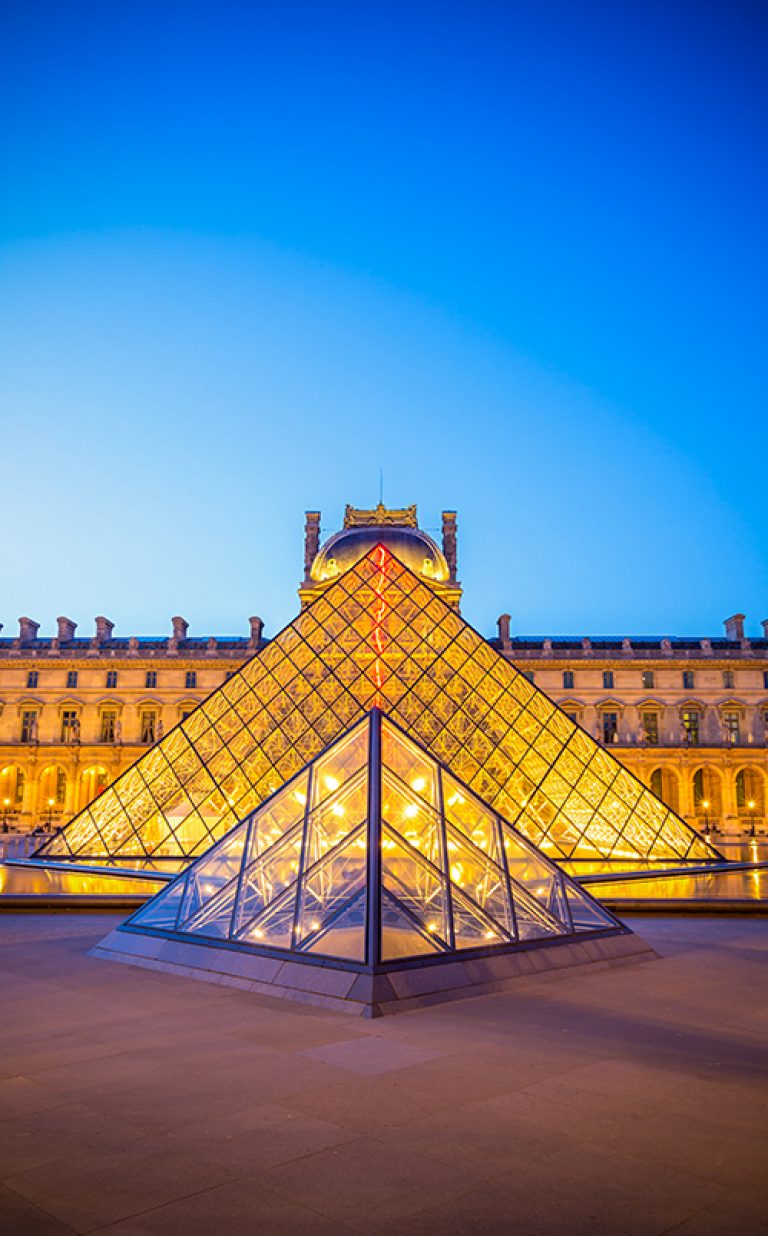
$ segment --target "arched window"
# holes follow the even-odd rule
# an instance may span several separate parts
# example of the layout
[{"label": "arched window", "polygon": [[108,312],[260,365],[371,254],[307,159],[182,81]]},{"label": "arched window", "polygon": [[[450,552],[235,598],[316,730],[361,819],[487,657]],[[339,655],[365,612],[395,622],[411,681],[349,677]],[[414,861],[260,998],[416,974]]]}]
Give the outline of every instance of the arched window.
[{"label": "arched window", "polygon": [[38,793],[38,810],[43,811],[47,809],[60,812],[64,808],[66,797],[66,771],[62,766],[52,765],[44,769],[40,777]]},{"label": "arched window", "polygon": [[81,785],[82,789],[80,807],[85,807],[105,789],[109,781],[107,770],[103,766],[97,765],[84,769],[81,778]]},{"label": "arched window", "polygon": [[737,810],[740,815],[757,817],[764,816],[765,806],[764,776],[757,768],[743,768],[737,772],[735,780]]},{"label": "arched window", "polygon": [[19,766],[10,765],[0,770],[0,804],[4,817],[17,813],[22,809],[25,783],[25,773]]},{"label": "arched window", "polygon": [[679,784],[677,775],[671,770],[659,767],[653,770],[650,777],[650,787],[653,793],[672,810],[676,812],[679,810]]},{"label": "arched window", "polygon": [[697,815],[712,817],[719,817],[722,813],[722,784],[720,775],[715,769],[705,766],[696,770],[693,776],[693,797],[694,811]]}]

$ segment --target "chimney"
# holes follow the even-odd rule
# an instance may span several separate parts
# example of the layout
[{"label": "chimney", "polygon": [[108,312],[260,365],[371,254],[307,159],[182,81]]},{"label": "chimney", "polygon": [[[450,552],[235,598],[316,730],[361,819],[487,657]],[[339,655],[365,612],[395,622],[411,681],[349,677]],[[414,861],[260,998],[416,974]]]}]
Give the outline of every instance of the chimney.
[{"label": "chimney", "polygon": [[443,552],[448,566],[451,583],[456,581],[457,567],[457,511],[442,511],[442,534]]},{"label": "chimney", "polygon": [[59,641],[69,641],[75,638],[75,632],[78,625],[67,617],[59,616],[57,619],[58,632],[57,637]]},{"label": "chimney", "polygon": [[249,645],[257,649],[262,639],[263,625],[263,620],[257,616],[252,616],[249,618],[250,630],[250,636]]},{"label": "chimney", "polygon": [[744,626],[745,614],[737,614],[725,620],[724,624],[726,637],[728,640],[737,641],[744,639]]},{"label": "chimney", "polygon": [[508,614],[502,614],[498,619],[498,628],[499,638],[502,644],[502,648],[507,649],[511,646],[510,631],[511,616]]},{"label": "chimney", "polygon": [[763,638],[768,640],[768,619],[762,620],[761,624],[763,631]]},{"label": "chimney", "polygon": [[111,639],[114,624],[104,616],[98,616],[95,618],[96,630],[95,638],[98,645],[106,642]]},{"label": "chimney", "polygon": [[186,639],[189,625],[185,619],[179,616],[175,616],[171,618],[172,626],[172,638],[177,641]]},{"label": "chimney", "polygon": [[22,643],[36,640],[40,624],[27,617],[21,617],[19,620],[19,638]]},{"label": "chimney", "polygon": [[320,534],[320,523],[321,513],[317,511],[306,511],[305,516],[305,553],[304,564],[305,582],[309,582],[311,566],[319,550]]}]

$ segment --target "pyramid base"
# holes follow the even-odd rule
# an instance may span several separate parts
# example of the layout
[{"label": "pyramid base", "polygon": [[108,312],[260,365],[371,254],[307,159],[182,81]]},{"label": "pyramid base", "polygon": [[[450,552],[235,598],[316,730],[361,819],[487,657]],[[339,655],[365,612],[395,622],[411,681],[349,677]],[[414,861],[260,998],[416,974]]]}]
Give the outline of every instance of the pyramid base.
[{"label": "pyramid base", "polygon": [[574,967],[595,969],[656,959],[656,952],[634,932],[624,931],[549,943],[545,941],[503,952],[465,958],[454,956],[438,964],[408,963],[376,974],[327,964],[312,964],[194,942],[176,940],[115,929],[89,953],[98,958],[183,975],[195,979],[252,991],[262,995],[316,1005],[351,1015],[376,1017],[434,1004],[509,990],[521,978],[559,976]]}]

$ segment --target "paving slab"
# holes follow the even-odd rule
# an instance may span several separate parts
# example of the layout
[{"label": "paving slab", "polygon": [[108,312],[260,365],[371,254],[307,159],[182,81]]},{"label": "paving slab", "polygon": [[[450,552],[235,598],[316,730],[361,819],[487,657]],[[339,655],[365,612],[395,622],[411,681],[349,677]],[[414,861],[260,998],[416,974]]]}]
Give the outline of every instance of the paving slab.
[{"label": "paving slab", "polygon": [[117,920],[116,915],[2,914],[0,926],[0,1232],[15,1236],[79,1233],[151,1236],[268,1232],[270,1236],[387,1233],[399,1236],[491,1236],[516,1230],[538,1236],[765,1236],[768,1230],[768,923],[749,918],[640,919],[637,927],[662,958],[621,969],[574,971],[556,978],[521,977],[512,991],[412,1011],[375,1022],[86,956]]}]

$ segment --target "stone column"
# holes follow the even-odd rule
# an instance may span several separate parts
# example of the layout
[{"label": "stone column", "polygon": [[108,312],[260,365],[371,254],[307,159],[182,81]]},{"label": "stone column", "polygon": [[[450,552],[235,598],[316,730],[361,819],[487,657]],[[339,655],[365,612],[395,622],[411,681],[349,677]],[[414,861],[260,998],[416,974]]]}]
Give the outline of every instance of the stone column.
[{"label": "stone column", "polygon": [[317,511],[306,511],[305,516],[305,537],[304,560],[304,582],[309,584],[311,566],[319,550],[320,536],[320,523],[321,513]]},{"label": "stone column", "polygon": [[457,511],[442,511],[442,534],[443,552],[449,569],[450,581],[455,583],[457,574]]}]

